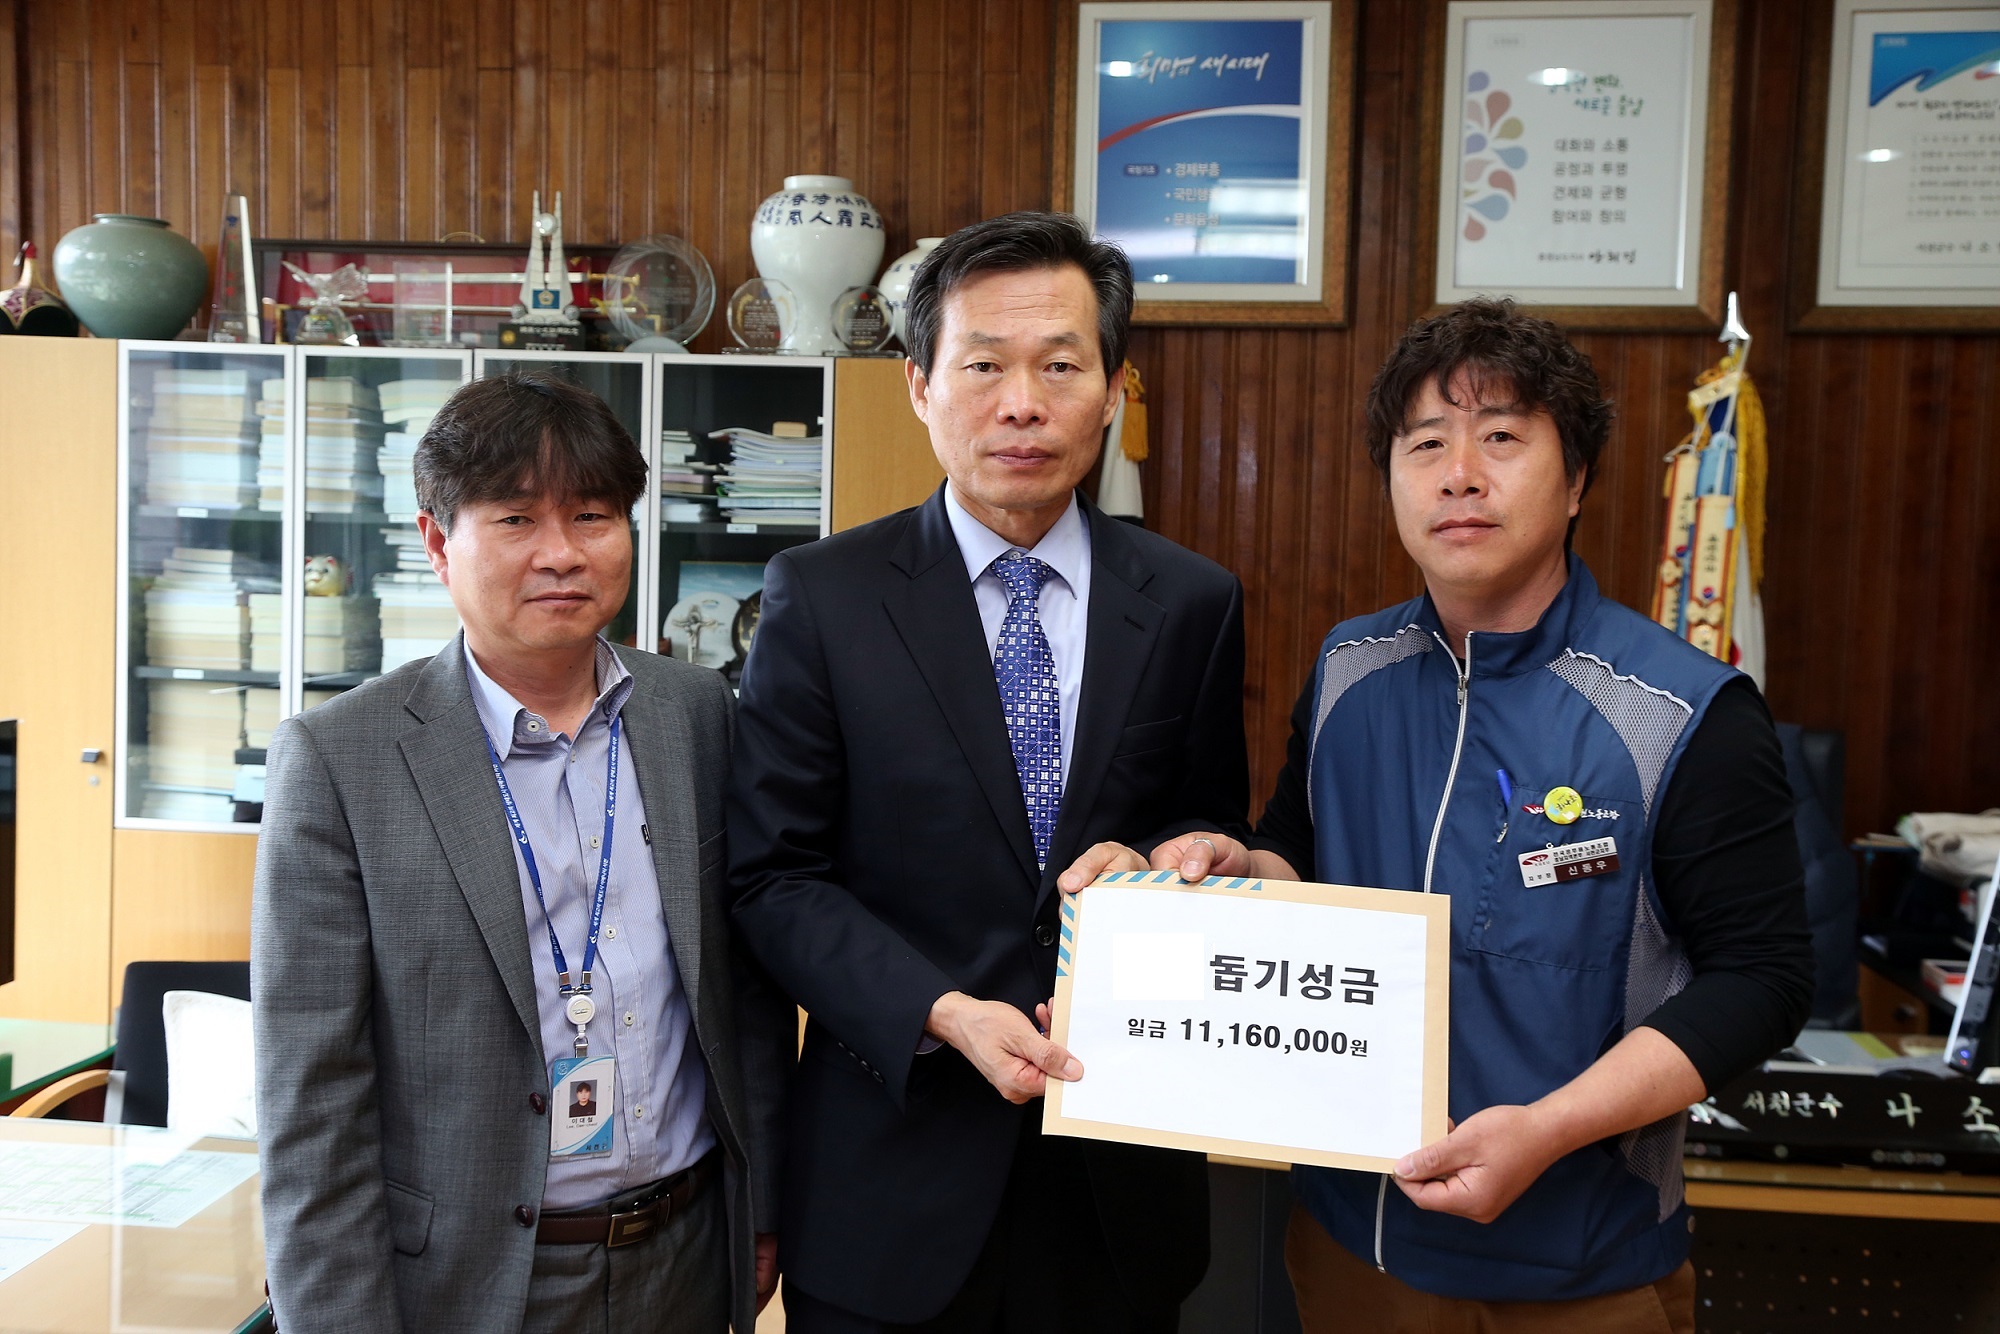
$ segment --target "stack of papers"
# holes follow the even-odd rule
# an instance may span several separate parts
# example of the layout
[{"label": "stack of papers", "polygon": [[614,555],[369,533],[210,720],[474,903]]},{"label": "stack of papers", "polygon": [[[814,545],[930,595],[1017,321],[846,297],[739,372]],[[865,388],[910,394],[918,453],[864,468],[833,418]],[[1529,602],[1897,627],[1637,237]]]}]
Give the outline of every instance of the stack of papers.
[{"label": "stack of papers", "polygon": [[152,403],[139,430],[145,467],[145,503],[170,507],[233,508],[253,504],[257,497],[257,458],[258,424],[252,408],[248,370],[186,370],[159,370],[152,379]]},{"label": "stack of papers", "polygon": [[[304,671],[308,676],[342,672],[372,672],[378,669],[381,653],[379,609],[376,598],[360,595],[333,597],[304,597]],[[248,597],[252,671],[280,671],[282,624],[282,597],[277,594],[256,593]]]},{"label": "stack of papers", "polygon": [[407,663],[436,654],[459,631],[459,622],[448,591],[431,569],[418,531],[413,527],[393,527],[380,530],[396,555],[396,570],[374,576],[373,591],[380,608],[381,671],[387,673]]},{"label": "stack of papers", "polygon": [[726,440],[731,448],[731,460],[722,467],[717,483],[721,513],[728,522],[819,528],[822,497],[822,437],[784,437],[747,428],[726,428],[709,433],[712,439]]},{"label": "stack of papers", "polygon": [[438,410],[460,386],[456,379],[407,379],[383,383],[379,389],[380,410],[385,431],[376,460],[383,482],[383,506],[391,523],[414,523],[418,512],[412,469],[416,448]]},{"label": "stack of papers", "polygon": [[152,581],[144,596],[146,660],[151,666],[213,670],[242,670],[248,661],[250,630],[247,597],[253,591],[275,594],[279,585],[268,566],[242,553],[226,550],[177,547],[162,563],[163,573]]}]

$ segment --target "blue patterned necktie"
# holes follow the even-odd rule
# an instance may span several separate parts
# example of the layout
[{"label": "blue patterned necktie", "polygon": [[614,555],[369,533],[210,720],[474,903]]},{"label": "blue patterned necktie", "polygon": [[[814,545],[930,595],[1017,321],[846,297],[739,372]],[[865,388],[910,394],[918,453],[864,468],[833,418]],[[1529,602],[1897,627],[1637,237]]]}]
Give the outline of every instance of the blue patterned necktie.
[{"label": "blue patterned necktie", "polygon": [[1059,689],[1050,646],[1039,619],[1038,604],[1043,585],[1053,571],[1046,563],[1018,551],[1012,551],[994,560],[990,568],[1006,587],[1009,603],[996,644],[994,668],[1014,760],[1035,845],[1038,866],[1045,866],[1062,798],[1062,778]]}]

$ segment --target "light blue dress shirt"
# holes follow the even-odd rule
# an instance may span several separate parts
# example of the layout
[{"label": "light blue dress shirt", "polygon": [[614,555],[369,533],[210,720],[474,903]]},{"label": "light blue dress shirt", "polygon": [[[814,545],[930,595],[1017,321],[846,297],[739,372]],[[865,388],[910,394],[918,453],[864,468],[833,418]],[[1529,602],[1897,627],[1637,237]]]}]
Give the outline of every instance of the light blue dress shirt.
[{"label": "light blue dress shirt", "polygon": [[[620,729],[620,796],[614,819],[612,868],[592,980],[597,1012],[588,1027],[590,1054],[616,1057],[616,1126],[610,1156],[549,1162],[543,1210],[583,1208],[692,1166],[716,1143],[705,1110],[706,1077],[669,940],[651,849],[642,832],[646,821],[630,730]],[[500,759],[541,874],[550,915],[572,972],[581,971],[603,831],[610,726],[636,684],[602,636],[596,650],[597,700],[574,738],[557,732],[486,675],[469,649],[465,654],[479,718]],[[574,1054],[575,1026],[564,1013],[540,904],[516,844],[519,885],[531,945],[541,1041],[550,1061]],[[504,822],[492,834],[513,841]],[[666,745],[667,738],[646,737],[645,744]]]},{"label": "light blue dress shirt", "polygon": [[[1061,770],[1065,785],[1070,771],[1085,654],[1091,570],[1091,556],[1087,520],[1073,495],[1069,507],[1028,555],[1046,563],[1054,573],[1043,587],[1037,605],[1057,675],[1060,716]],[[990,656],[995,652],[1008,605],[1006,586],[989,568],[994,560],[1017,548],[964,510],[949,484],[944,494],[948,518],[971,580]]]}]

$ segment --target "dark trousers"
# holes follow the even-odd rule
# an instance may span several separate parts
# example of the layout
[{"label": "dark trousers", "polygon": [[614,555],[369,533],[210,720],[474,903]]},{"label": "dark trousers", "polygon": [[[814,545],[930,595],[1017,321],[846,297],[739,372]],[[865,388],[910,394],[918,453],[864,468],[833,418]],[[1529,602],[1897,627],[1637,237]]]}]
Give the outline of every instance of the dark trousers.
[{"label": "dark trousers", "polygon": [[1002,1202],[990,1235],[960,1289],[938,1316],[913,1324],[893,1324],[835,1307],[797,1289],[789,1277],[783,1286],[787,1334],[1176,1334],[1180,1306],[1128,1291],[1116,1269],[1105,1240],[1079,1141],[1040,1134],[1041,1107],[1029,1104]]}]

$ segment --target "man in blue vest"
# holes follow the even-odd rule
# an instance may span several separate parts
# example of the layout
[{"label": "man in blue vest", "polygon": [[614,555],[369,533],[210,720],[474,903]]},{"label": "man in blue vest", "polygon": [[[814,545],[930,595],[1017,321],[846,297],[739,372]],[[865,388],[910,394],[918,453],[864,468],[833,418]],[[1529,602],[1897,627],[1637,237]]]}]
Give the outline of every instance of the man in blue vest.
[{"label": "man in blue vest", "polygon": [[[1694,1283],[1680,1161],[1685,1108],[1787,1044],[1806,1018],[1814,979],[1801,873],[1780,746],[1760,695],[1749,679],[1604,596],[1568,543],[1613,416],[1589,361],[1552,325],[1501,301],[1478,300],[1412,326],[1377,376],[1367,402],[1367,449],[1385,477],[1400,537],[1426,579],[1423,598],[1334,627],[1297,704],[1285,769],[1248,845],[1214,831],[1171,840],[1153,853],[1154,869],[1377,886],[1452,897],[1450,1134],[1400,1160],[1393,1176],[1300,1167],[1286,1255],[1306,1331],[1693,1331]],[[1129,848],[1100,844],[1064,873],[1063,889],[1079,890],[1100,872],[1146,866]]]}]

